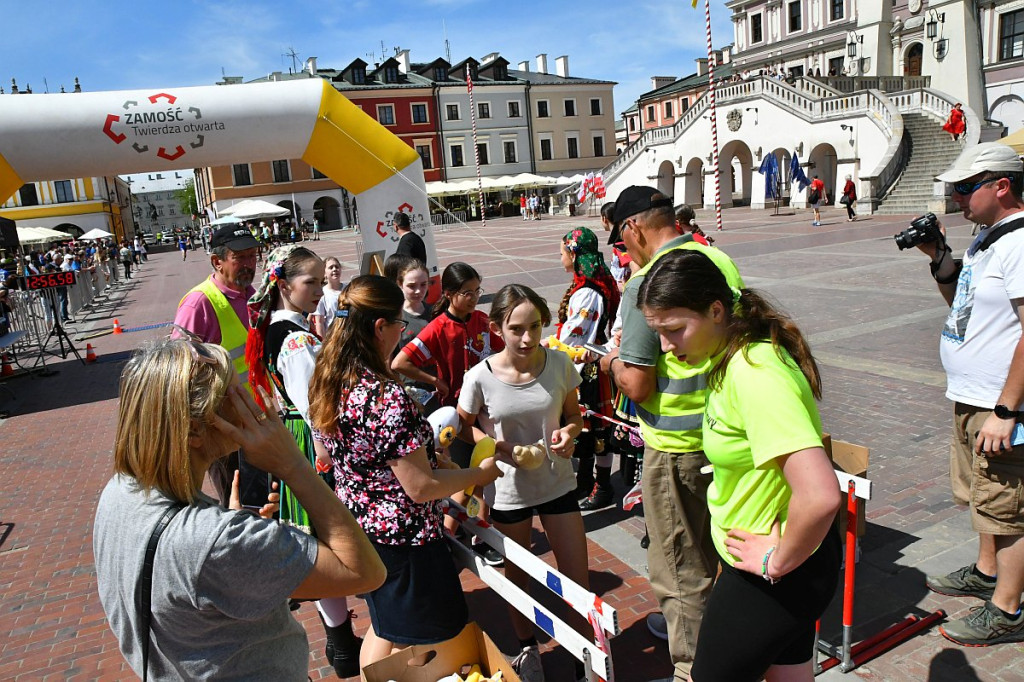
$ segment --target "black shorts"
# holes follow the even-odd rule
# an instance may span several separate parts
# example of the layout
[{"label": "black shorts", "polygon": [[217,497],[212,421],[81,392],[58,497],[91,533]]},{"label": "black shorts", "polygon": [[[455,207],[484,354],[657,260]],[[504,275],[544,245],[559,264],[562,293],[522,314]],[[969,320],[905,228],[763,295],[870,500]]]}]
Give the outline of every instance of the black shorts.
[{"label": "black shorts", "polygon": [[772,585],[759,576],[726,565],[716,582],[707,603],[700,629],[692,671],[693,678],[701,682],[738,682],[762,680],[771,665],[793,665],[807,662],[813,655],[815,624],[833,598],[838,582],[841,553],[838,533],[834,524],[816,552],[799,567]]},{"label": "black shorts", "polygon": [[453,638],[462,631],[468,620],[468,610],[458,572],[447,541],[443,539],[424,545],[384,545],[371,541],[387,570],[387,578],[382,586],[365,596],[373,630],[379,637],[397,644],[432,644]]},{"label": "black shorts", "polygon": [[535,513],[539,515],[551,515],[573,513],[581,513],[574,489],[564,495],[544,503],[512,510],[491,510],[491,522],[509,525],[515,524],[532,518]]}]

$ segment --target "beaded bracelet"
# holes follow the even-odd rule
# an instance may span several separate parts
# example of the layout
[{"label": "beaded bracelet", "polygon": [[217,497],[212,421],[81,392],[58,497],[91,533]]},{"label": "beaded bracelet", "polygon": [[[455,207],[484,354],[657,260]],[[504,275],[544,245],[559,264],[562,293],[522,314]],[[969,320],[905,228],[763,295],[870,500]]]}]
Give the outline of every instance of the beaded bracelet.
[{"label": "beaded bracelet", "polygon": [[766,552],[762,561],[762,566],[761,577],[772,585],[779,581],[771,577],[768,572],[768,564],[772,553],[776,550],[776,546],[771,546]]}]

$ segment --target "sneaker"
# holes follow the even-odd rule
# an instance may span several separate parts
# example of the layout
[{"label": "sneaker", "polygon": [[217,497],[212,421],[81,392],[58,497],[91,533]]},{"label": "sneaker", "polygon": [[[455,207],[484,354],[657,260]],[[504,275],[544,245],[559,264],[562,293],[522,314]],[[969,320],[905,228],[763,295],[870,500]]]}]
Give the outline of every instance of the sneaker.
[{"label": "sneaker", "polygon": [[965,596],[974,597],[985,600],[990,600],[996,583],[983,580],[974,572],[975,564],[971,564],[943,576],[927,576],[925,585],[931,590],[937,593],[949,596]]},{"label": "sneaker", "polygon": [[534,645],[524,648],[510,663],[522,682],[544,682],[544,674],[538,646]]},{"label": "sneaker", "polygon": [[597,483],[595,483],[589,496],[578,504],[581,511],[588,511],[600,509],[607,507],[613,503],[614,499],[614,495],[611,487],[604,487]]},{"label": "sneaker", "polygon": [[485,563],[490,566],[501,566],[504,562],[504,557],[495,549],[486,543],[480,542],[472,546],[473,551],[484,560]]},{"label": "sneaker", "polygon": [[1001,643],[1016,642],[1024,642],[1024,612],[1019,611],[1015,618],[1009,619],[990,601],[986,601],[983,605],[977,606],[965,617],[940,626],[939,630],[942,635],[955,643],[967,646],[988,646]]},{"label": "sneaker", "polygon": [[647,628],[655,637],[664,641],[668,640],[667,622],[663,614],[659,612],[655,612],[648,615],[646,619]]}]

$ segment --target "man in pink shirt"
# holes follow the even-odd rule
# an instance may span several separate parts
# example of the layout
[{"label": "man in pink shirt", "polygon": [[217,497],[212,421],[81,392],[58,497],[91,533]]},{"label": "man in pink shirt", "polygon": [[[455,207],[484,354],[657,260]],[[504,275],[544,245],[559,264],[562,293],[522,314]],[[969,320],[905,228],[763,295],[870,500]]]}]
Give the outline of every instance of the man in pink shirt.
[{"label": "man in pink shirt", "polygon": [[[248,384],[248,369],[245,359],[245,347],[249,326],[247,302],[254,292],[252,283],[255,278],[258,242],[244,226],[228,224],[215,231],[210,240],[211,251],[210,260],[214,273],[187,293],[180,301],[174,323],[196,335],[205,342],[220,345],[227,350],[242,384]],[[222,501],[226,506],[235,469],[240,468],[237,452],[222,460],[225,466],[213,465],[209,473]],[[241,489],[243,504],[261,497],[265,503],[266,493],[266,477],[258,474],[250,475],[243,463]],[[254,497],[250,498],[246,492],[251,489]]]}]

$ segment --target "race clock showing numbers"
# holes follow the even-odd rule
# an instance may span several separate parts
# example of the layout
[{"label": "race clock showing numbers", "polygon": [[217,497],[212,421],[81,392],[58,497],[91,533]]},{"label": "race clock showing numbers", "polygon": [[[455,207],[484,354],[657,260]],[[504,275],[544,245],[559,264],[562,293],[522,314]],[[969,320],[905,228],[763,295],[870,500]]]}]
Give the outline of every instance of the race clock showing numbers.
[{"label": "race clock showing numbers", "polygon": [[65,286],[73,286],[75,282],[75,275],[73,271],[63,271],[36,275],[28,275],[24,277],[25,286],[25,290],[36,290],[48,288],[53,288]]}]

